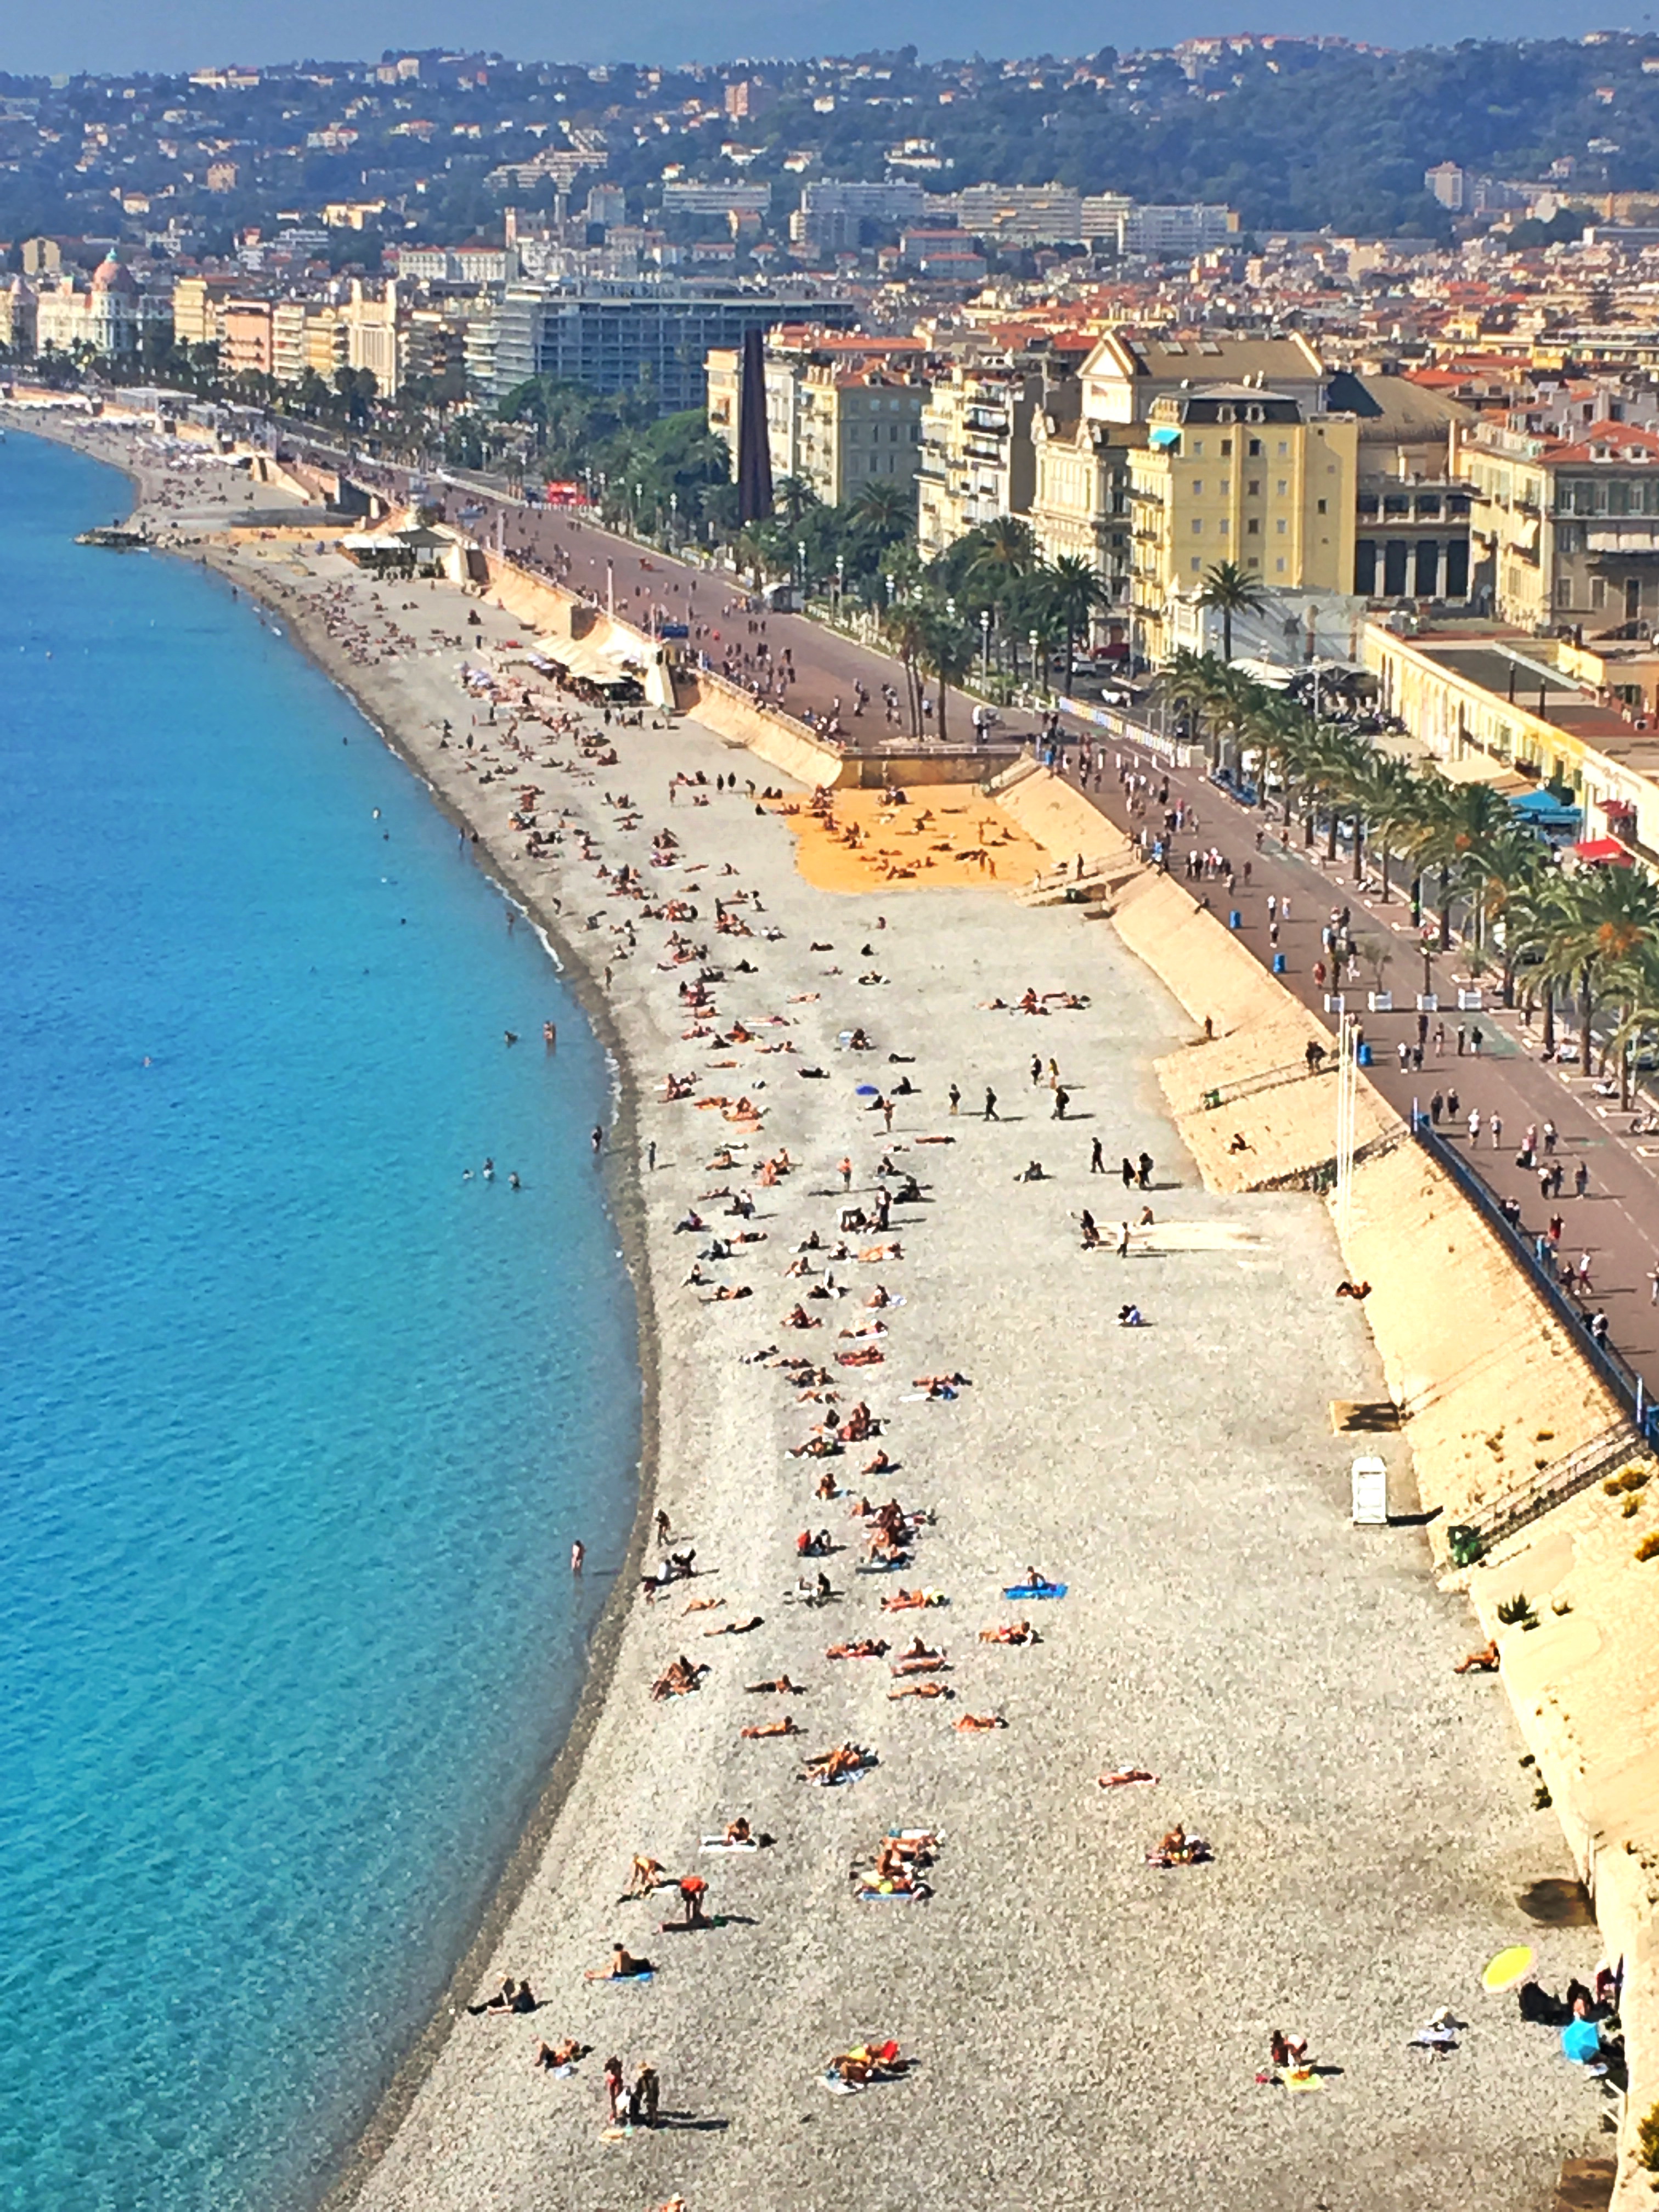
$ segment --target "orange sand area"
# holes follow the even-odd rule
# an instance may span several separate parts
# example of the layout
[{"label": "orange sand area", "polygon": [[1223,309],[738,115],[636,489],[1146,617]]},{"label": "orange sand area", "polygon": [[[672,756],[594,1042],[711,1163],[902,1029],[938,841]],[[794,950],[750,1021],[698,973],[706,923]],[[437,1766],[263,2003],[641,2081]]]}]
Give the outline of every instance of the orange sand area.
[{"label": "orange sand area", "polygon": [[795,832],[798,871],[816,889],[838,893],[975,885],[1013,891],[1024,888],[1048,861],[1043,849],[972,787],[945,787],[915,793],[902,805],[890,805],[879,791],[836,790],[828,819],[811,811],[809,801],[786,801],[780,809]]}]

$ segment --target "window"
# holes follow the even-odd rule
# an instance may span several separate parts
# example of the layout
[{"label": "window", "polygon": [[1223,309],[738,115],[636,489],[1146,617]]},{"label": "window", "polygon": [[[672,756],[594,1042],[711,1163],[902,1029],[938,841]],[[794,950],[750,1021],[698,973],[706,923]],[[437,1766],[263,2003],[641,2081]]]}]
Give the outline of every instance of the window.
[{"label": "window", "polygon": [[1224,477],[1220,479],[1218,489],[1221,496],[1225,497],[1229,496],[1231,492],[1231,478]]},{"label": "window", "polygon": [[[1605,609],[1606,599],[1606,580],[1600,576],[1595,576],[1590,580],[1590,605],[1592,611],[1600,612]],[[1566,580],[1560,580],[1558,583],[1558,598],[1565,585]]]},{"label": "window", "polygon": [[1201,567],[1200,560],[1196,556],[1193,556],[1190,565],[1192,572],[1197,574],[1200,572]]},{"label": "window", "polygon": [[1192,534],[1196,535],[1201,535],[1203,526],[1201,519],[1194,518],[1192,524]]},{"label": "window", "polygon": [[1276,533],[1281,535],[1287,534],[1287,523],[1285,518],[1279,518],[1276,523]]},{"label": "window", "polygon": [[1571,580],[1567,577],[1562,577],[1556,580],[1555,593],[1557,606],[1562,608],[1569,608],[1572,605]]},{"label": "window", "polygon": [[1195,457],[1201,457],[1203,453],[1203,443],[1201,440],[1194,439],[1190,441],[1190,452]]},{"label": "window", "polygon": [[1259,568],[1259,559],[1253,555],[1248,557],[1246,564],[1247,568],[1253,569]]},{"label": "window", "polygon": [[1232,452],[1232,441],[1229,439],[1224,439],[1220,441],[1220,453],[1223,458],[1231,458]]},{"label": "window", "polygon": [[1261,526],[1259,519],[1250,518],[1247,523],[1247,533],[1252,535],[1259,535]]},{"label": "window", "polygon": [[1224,538],[1228,538],[1230,526],[1228,520],[1224,517],[1219,521],[1218,525],[1218,534]]},{"label": "window", "polygon": [[1328,505],[1327,500],[1321,499],[1316,501],[1316,512],[1322,515],[1327,514]]},{"label": "window", "polygon": [[1289,450],[1288,441],[1281,440],[1278,441],[1278,455],[1281,458],[1287,457]]},{"label": "window", "polygon": [[1261,479],[1248,479],[1247,483],[1247,495],[1252,496],[1260,496],[1261,489]]},{"label": "window", "polygon": [[1253,438],[1248,441],[1248,453],[1249,458],[1257,459],[1261,457],[1264,450],[1262,440]]},{"label": "window", "polygon": [[1283,574],[1285,570],[1286,563],[1285,558],[1281,556],[1276,559],[1275,568],[1277,573]]},{"label": "window", "polygon": [[1282,478],[1276,480],[1276,495],[1280,497],[1285,496],[1288,492],[1288,480]]},{"label": "window", "polygon": [[1190,484],[1193,495],[1201,496],[1203,493],[1203,484],[1201,480],[1194,478]]}]

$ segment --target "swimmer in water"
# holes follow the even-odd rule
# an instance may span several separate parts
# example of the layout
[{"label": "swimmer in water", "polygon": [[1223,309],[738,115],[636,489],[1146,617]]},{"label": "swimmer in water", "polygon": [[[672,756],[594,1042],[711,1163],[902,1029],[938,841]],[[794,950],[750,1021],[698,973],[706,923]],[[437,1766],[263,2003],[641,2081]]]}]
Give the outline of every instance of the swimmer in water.
[{"label": "swimmer in water", "polygon": [[509,1173],[508,1182],[510,1189],[517,1191],[521,1188],[520,1180],[516,1171]]},{"label": "swimmer in water", "polygon": [[493,1181],[495,1177],[495,1170],[493,1158],[487,1157],[482,1170],[483,1179]]},{"label": "swimmer in water", "polygon": [[463,1170],[463,1182],[474,1180],[474,1172],[470,1167]]}]

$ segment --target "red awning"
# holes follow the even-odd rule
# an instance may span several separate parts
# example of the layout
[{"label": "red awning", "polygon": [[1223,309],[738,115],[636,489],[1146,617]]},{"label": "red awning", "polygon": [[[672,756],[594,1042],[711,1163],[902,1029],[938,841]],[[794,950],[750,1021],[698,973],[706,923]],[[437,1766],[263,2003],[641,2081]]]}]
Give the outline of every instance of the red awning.
[{"label": "red awning", "polygon": [[1623,846],[1613,837],[1604,837],[1580,842],[1571,848],[1575,858],[1588,863],[1613,863],[1629,865],[1631,857]]}]

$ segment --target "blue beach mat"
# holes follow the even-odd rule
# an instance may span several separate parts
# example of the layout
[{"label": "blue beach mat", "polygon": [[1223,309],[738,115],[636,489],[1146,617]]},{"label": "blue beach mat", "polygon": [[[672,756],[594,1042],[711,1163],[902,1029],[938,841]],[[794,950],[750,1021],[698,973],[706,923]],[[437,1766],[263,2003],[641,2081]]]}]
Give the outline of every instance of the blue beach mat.
[{"label": "blue beach mat", "polygon": [[1064,1598],[1067,1594],[1067,1584],[1048,1583],[1041,1586],[1022,1585],[1005,1587],[1003,1594],[1006,1598],[1013,1601],[1026,1601]]}]

